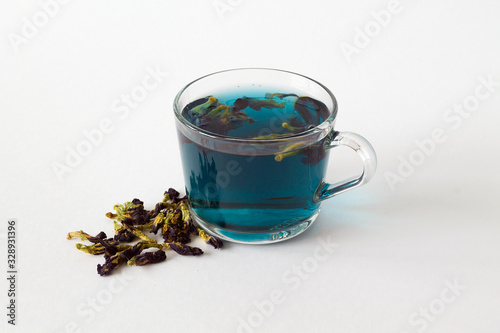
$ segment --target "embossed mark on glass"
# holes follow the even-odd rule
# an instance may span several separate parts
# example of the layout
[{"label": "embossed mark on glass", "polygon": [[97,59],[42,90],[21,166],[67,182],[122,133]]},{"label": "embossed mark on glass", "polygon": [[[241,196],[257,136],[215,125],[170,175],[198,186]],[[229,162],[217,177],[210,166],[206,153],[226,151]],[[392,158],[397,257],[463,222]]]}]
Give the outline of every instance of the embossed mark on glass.
[{"label": "embossed mark on glass", "polygon": [[[323,85],[307,77],[295,73],[272,69],[247,68],[230,70],[214,73],[195,80],[180,91],[174,101],[174,106],[187,194],[192,216],[198,224],[209,232],[229,241],[257,244],[274,242],[288,239],[305,231],[316,219],[322,201],[366,183],[372,178],[376,168],[376,154],[369,142],[357,134],[335,131],[334,126],[337,113],[337,102],[332,93]],[[325,175],[331,149],[341,145],[346,146],[356,151],[363,164],[363,171],[361,175],[333,185],[326,182]]]}]

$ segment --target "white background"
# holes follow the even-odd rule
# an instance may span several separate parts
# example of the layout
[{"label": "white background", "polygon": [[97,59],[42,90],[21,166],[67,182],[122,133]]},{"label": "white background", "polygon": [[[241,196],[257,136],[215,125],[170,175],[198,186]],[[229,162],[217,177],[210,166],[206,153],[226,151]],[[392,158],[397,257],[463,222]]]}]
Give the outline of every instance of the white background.
[{"label": "white background", "polygon": [[[0,2],[0,172],[1,268],[6,271],[6,235],[8,218],[18,219],[18,244],[17,327],[6,324],[7,280],[0,278],[1,332],[139,332],[154,330],[181,332],[499,332],[500,291],[499,117],[500,97],[500,3],[492,1],[417,1],[401,0],[382,28],[371,13],[387,10],[390,1],[229,1],[231,10],[217,12],[217,1],[76,1],[60,4],[46,23],[39,1]],[[82,229],[93,235],[102,230],[112,234],[112,225],[104,215],[113,205],[138,197],[151,209],[168,187],[184,188],[171,106],[176,92],[193,79],[208,73],[235,67],[272,67],[293,71],[315,78],[330,88],[339,100],[337,129],[361,133],[375,146],[379,160],[377,175],[368,185],[324,202],[319,219],[305,234],[285,242],[261,247],[227,243],[221,251],[196,242],[207,253],[200,257],[182,257],[169,252],[167,261],[157,265],[119,269],[111,277],[98,277],[95,266],[104,259],[78,252],[65,233]],[[64,163],[69,149],[75,149],[85,139],[84,132],[94,129],[107,117],[114,127],[72,170],[57,177],[53,163]],[[113,112],[112,105],[141,85],[150,67],[169,74],[129,114]],[[339,148],[328,170],[328,180],[343,178],[359,170],[359,162],[353,153]],[[429,141],[435,129],[442,129],[445,139],[423,156],[415,142]],[[483,78],[498,83],[481,101],[474,95]],[[452,107],[466,103],[472,111],[458,118]],[[330,253],[317,249],[321,242],[333,241],[337,247]],[[26,25],[36,17],[39,27],[29,35]],[[369,40],[361,44],[360,30],[371,29]],[[348,57],[342,50],[348,43],[358,51]],[[417,165],[413,170],[400,166],[411,158]],[[270,304],[273,292],[282,294],[279,304]],[[454,295],[448,284],[459,284]]]}]

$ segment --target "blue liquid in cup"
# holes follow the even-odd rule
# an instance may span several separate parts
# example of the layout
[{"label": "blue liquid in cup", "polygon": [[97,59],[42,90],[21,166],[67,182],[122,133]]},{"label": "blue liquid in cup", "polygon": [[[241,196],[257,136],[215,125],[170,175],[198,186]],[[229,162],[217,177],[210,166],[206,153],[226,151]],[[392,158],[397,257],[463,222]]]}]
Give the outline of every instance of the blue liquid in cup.
[{"label": "blue liquid in cup", "polygon": [[[243,241],[252,241],[256,234],[262,234],[294,229],[316,214],[319,208],[319,203],[312,200],[325,174],[328,158],[328,151],[323,148],[325,139],[310,144],[299,150],[297,154],[283,157],[279,162],[275,154],[261,156],[250,153],[246,155],[211,150],[205,146],[193,142],[179,132],[179,139],[187,193],[192,209],[200,220],[221,232],[248,234],[248,239],[239,238]],[[293,135],[292,131],[280,125],[284,122],[294,124],[295,132],[303,131],[322,123],[328,116],[328,111],[322,102],[305,99],[304,107],[298,112],[296,103],[297,95],[275,99],[280,103],[280,107],[273,108],[269,107],[258,110],[247,107],[242,111],[254,121],[238,121],[228,126],[213,126],[209,129],[217,134],[237,138],[252,138],[273,135]],[[239,94],[229,94],[216,96],[219,103],[231,106],[242,96],[250,96],[255,99],[266,100],[265,94]],[[206,102],[208,97],[188,104],[181,114],[193,124],[203,124],[190,114],[190,110]],[[318,111],[319,102],[325,109]]]}]

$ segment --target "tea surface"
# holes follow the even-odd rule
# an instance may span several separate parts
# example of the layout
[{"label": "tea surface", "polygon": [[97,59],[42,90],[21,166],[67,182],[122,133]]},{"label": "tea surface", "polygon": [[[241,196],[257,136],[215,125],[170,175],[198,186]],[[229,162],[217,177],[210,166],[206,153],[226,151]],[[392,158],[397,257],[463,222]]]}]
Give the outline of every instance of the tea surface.
[{"label": "tea surface", "polygon": [[221,135],[239,138],[265,138],[266,136],[279,137],[296,134],[317,126],[329,117],[329,109],[321,102],[312,98],[289,93],[253,93],[246,94],[238,93],[228,93],[215,96],[208,96],[192,102],[185,107],[182,114],[189,122],[202,129]]}]

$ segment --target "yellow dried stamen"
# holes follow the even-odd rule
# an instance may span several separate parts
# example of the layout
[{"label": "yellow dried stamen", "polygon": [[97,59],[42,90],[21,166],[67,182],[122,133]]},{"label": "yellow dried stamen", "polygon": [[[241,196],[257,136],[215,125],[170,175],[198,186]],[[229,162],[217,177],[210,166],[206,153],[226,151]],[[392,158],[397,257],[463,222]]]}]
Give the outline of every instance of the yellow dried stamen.
[{"label": "yellow dried stamen", "polygon": [[217,103],[218,101],[216,97],[211,96],[208,100],[208,101],[191,109],[189,112],[194,115],[194,114],[198,115],[202,115],[211,105]]},{"label": "yellow dried stamen", "polygon": [[276,154],[275,159],[275,161],[280,162],[286,157],[289,157],[297,155],[300,151],[303,148],[308,145],[308,143],[300,142],[299,143],[293,144],[284,149],[282,152]]},{"label": "yellow dried stamen", "polygon": [[85,245],[83,244],[78,243],[75,245],[77,249],[83,252],[94,255],[97,254],[103,254],[105,250],[103,246],[100,244]]},{"label": "yellow dried stamen", "polygon": [[210,240],[211,236],[207,234],[204,230],[198,227],[197,228],[199,236],[200,237],[206,242],[208,242]]},{"label": "yellow dried stamen", "polygon": [[265,135],[254,137],[251,139],[270,139],[284,137],[290,136],[291,135],[287,133],[283,134],[276,134],[275,133],[271,134]]},{"label": "yellow dried stamen", "polygon": [[88,234],[80,230],[81,231],[70,232],[67,234],[67,238],[68,240],[74,238],[79,238],[83,241],[85,241],[92,237]]},{"label": "yellow dried stamen", "polygon": [[282,127],[288,130],[293,131],[300,130],[301,128],[290,125],[286,122],[283,122],[282,125]]},{"label": "yellow dried stamen", "polygon": [[161,223],[163,222],[165,217],[163,213],[161,211],[156,217],[153,222],[153,225],[156,227]]},{"label": "yellow dried stamen", "polygon": [[162,228],[162,233],[166,233],[168,229],[169,225],[170,226],[174,216],[174,212],[172,211],[168,211],[166,217],[165,215],[164,222],[165,222]]},{"label": "yellow dried stamen", "polygon": [[216,116],[220,111],[224,111],[228,109],[230,107],[227,105],[221,105],[216,108],[208,113],[207,116]]},{"label": "yellow dried stamen", "polygon": [[117,233],[123,229],[123,225],[117,222],[118,221],[113,221],[114,226],[114,230],[116,234]]},{"label": "yellow dried stamen", "polygon": [[231,115],[230,108],[230,107],[226,105],[222,105],[223,108],[224,106],[224,111],[222,113],[220,117],[221,121],[223,124],[227,124],[229,120],[229,116]]},{"label": "yellow dried stamen", "polygon": [[115,219],[119,216],[116,214],[114,214],[110,212],[109,212],[105,214],[107,215],[106,216],[111,219]]},{"label": "yellow dried stamen", "polygon": [[179,204],[179,207],[182,213],[182,219],[185,223],[186,222],[190,219],[190,212],[188,207],[186,201],[184,201]]}]

